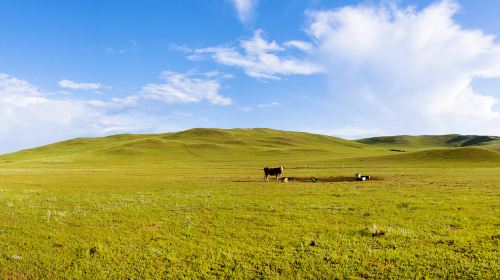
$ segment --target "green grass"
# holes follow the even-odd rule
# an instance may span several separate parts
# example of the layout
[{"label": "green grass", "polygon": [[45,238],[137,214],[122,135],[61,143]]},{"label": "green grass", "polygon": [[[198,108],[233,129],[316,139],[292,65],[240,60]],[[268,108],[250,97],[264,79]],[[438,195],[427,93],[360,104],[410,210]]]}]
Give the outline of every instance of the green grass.
[{"label": "green grass", "polygon": [[[184,132],[154,135],[123,135],[92,139],[76,139],[0,157],[0,279],[41,279],[200,278],[320,278],[324,279],[343,278],[451,278],[498,279],[500,275],[500,165],[499,152],[481,148],[458,148],[399,153],[382,148],[326,136],[263,129],[241,130],[196,129]],[[262,179],[262,166],[285,164],[285,176],[320,177],[320,182],[264,183]],[[378,180],[363,182],[321,182],[323,176],[352,176],[356,171],[376,176]]]}]

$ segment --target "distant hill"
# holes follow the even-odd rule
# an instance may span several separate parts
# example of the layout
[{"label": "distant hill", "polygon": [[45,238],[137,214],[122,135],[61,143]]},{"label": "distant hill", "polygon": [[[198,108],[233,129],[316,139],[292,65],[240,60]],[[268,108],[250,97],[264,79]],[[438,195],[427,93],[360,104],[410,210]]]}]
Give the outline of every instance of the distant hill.
[{"label": "distant hill", "polygon": [[390,149],[399,150],[403,150],[407,149],[412,150],[440,148],[465,147],[481,147],[490,149],[500,151],[500,137],[492,136],[462,135],[451,134],[449,135],[439,135],[407,136],[409,135],[391,136],[375,137],[356,140],[359,143]]},{"label": "distant hill", "polygon": [[375,156],[367,158],[359,158],[358,161],[367,163],[396,164],[433,164],[437,163],[444,164],[448,163],[479,164],[483,164],[487,163],[494,164],[489,167],[500,166],[500,153],[489,149],[473,147],[464,147],[462,148],[456,148],[434,149],[425,150],[380,156]]}]

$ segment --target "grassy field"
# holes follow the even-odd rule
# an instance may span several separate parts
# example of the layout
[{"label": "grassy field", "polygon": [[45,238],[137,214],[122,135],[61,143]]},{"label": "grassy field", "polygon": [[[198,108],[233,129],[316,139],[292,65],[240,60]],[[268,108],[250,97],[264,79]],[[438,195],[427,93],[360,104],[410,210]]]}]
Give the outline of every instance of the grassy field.
[{"label": "grassy field", "polygon": [[[275,279],[304,278],[309,279],[360,278],[434,278],[499,279],[500,274],[500,156],[494,143],[479,143],[462,148],[450,148],[435,138],[432,145],[406,145],[401,153],[403,146],[386,143],[362,143],[317,135],[261,129],[220,130],[216,129],[195,129],[185,132],[154,135],[122,135],[92,139],[77,139],[7,155],[0,156],[0,279],[117,279],[268,278]],[[262,167],[285,164],[285,176],[319,178],[319,182],[263,182]],[[374,175],[376,180],[368,181],[321,182],[323,177],[352,176],[358,172]]]}]

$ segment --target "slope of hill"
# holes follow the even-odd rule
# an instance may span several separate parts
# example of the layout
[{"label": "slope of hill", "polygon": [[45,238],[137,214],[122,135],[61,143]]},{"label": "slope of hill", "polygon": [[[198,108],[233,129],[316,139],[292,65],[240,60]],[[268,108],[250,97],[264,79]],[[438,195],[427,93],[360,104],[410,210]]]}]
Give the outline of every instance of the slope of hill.
[{"label": "slope of hill", "polygon": [[[496,163],[500,162],[500,153],[494,151],[500,147],[500,141],[493,137],[485,136],[465,136],[455,135],[433,136],[403,136],[371,138],[353,141],[328,136],[299,132],[285,131],[261,128],[251,129],[230,129],[197,128],[179,132],[158,134],[124,134],[98,138],[78,138],[0,156],[0,164],[7,164],[11,166],[55,166],[59,167],[98,166],[146,165],[152,167],[159,164],[168,165],[177,168],[190,168],[194,166],[209,166],[216,162],[222,162],[255,165],[272,165],[289,164],[293,165],[316,162],[334,162],[339,160],[358,159],[366,163],[381,164],[428,162],[489,162]],[[394,153],[398,149],[404,149],[408,153]]]},{"label": "slope of hill", "polygon": [[500,147],[500,137],[491,136],[463,135],[451,134],[449,135],[436,135],[410,136],[406,135],[394,136],[388,136],[368,138],[356,140],[359,143],[390,149],[408,149],[412,150],[423,149],[442,148],[479,146],[496,150],[498,151]]},{"label": "slope of hill", "polygon": [[0,162],[39,162],[67,164],[73,162],[142,162],[174,161],[180,164],[189,162],[226,161],[247,161],[271,159],[277,162],[284,160],[291,160],[299,158],[313,158],[325,159],[361,156],[369,154],[379,155],[388,153],[382,149],[353,141],[328,136],[299,132],[294,132],[260,128],[252,129],[226,129],[196,128],[180,132],[159,134],[126,134],[97,138],[79,138],[0,156]]},{"label": "slope of hill", "polygon": [[418,164],[437,163],[441,164],[452,163],[477,164],[489,164],[491,167],[496,166],[500,166],[500,153],[489,149],[474,147],[464,147],[460,148],[444,148],[415,151],[416,152],[398,153],[396,154],[355,159],[356,160],[364,162],[369,162],[377,164],[384,164],[388,165],[395,164]]}]

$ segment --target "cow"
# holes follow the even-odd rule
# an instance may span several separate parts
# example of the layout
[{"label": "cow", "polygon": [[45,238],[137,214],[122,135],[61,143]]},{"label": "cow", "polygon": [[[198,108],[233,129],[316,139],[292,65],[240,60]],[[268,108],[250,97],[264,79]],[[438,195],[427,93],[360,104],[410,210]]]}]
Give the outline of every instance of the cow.
[{"label": "cow", "polygon": [[284,169],[284,166],[279,166],[281,167],[273,168],[265,167],[264,170],[264,175],[265,173],[264,179],[265,181],[269,181],[269,176],[276,176],[276,181],[278,181],[280,176]]}]

